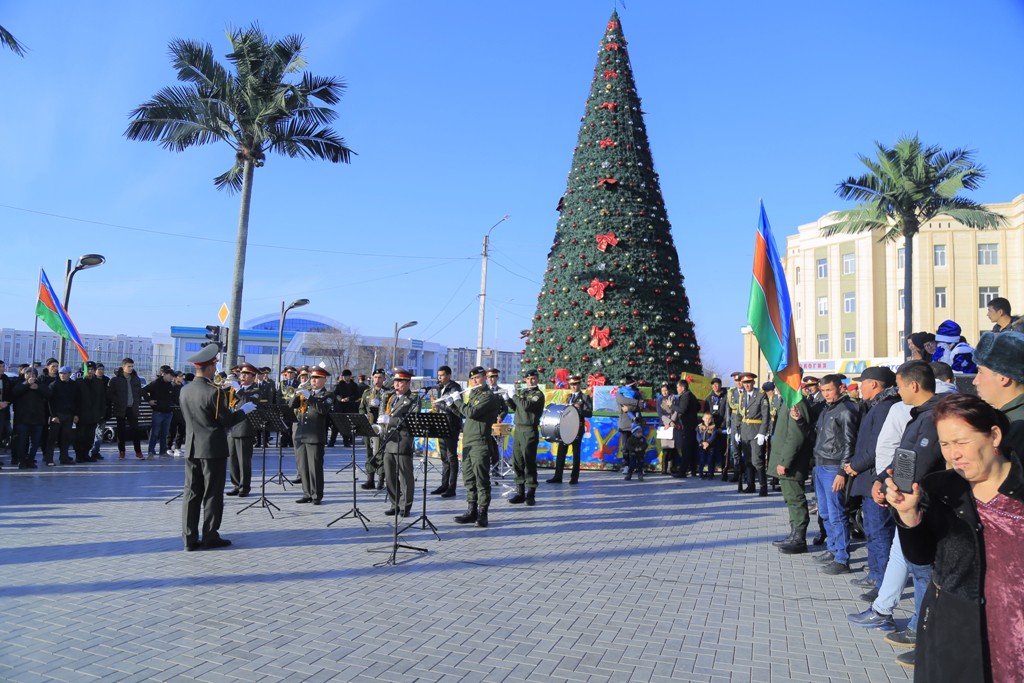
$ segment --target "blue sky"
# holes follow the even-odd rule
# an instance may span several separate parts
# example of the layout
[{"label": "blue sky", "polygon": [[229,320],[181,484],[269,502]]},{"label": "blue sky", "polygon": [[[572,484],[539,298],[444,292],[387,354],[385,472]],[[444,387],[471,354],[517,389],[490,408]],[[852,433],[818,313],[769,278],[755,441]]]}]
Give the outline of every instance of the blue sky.
[{"label": "blue sky", "polygon": [[[505,213],[512,217],[492,232],[485,345],[515,351],[533,313],[599,42],[613,3],[584,0],[497,2],[455,0],[445,3],[383,2],[184,2],[168,5],[61,3],[6,3],[0,22],[31,49],[25,58],[0,51],[6,105],[0,108],[0,224],[5,256],[0,275],[0,326],[32,328],[38,267],[44,267],[59,291],[65,260],[87,252],[103,253],[108,264],[77,276],[69,312],[82,332],[148,335],[175,325],[209,325],[230,292],[239,197],[216,191],[211,180],[231,165],[231,149],[222,144],[175,153],[122,137],[131,110],[174,80],[166,46],[174,37],[209,41],[221,56],[228,51],[224,28],[258,21],[270,35],[303,34],[311,73],[341,77],[348,83],[336,128],[358,154],[349,166],[272,157],[255,175],[243,318],[278,310],[282,300],[309,297],[309,310],[338,319],[368,335],[388,335],[396,321],[419,320],[413,336],[452,346],[475,346],[482,237]],[[856,155],[915,131],[928,143],[976,150],[990,177],[973,199],[1000,203],[1024,192],[1024,59],[1024,4],[1017,0],[826,3],[628,1],[620,13],[705,363],[725,373],[739,364],[759,197],[763,199],[780,247],[797,226],[846,205],[833,194],[838,181],[861,170]]]}]

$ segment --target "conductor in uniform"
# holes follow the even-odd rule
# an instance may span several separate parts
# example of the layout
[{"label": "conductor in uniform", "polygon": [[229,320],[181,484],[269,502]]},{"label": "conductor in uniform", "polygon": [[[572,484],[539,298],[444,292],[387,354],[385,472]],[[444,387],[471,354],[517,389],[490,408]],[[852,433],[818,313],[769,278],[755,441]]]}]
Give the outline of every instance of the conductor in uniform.
[{"label": "conductor in uniform", "polygon": [[492,426],[503,407],[503,401],[487,387],[484,381],[484,368],[476,365],[469,373],[469,390],[454,402],[454,408],[465,420],[463,428],[463,477],[468,506],[467,513],[453,518],[457,524],[467,524],[476,522],[477,526],[484,527],[488,526],[488,509],[491,497],[490,472],[490,456],[487,441],[492,438]]},{"label": "conductor in uniform", "polygon": [[538,388],[538,371],[534,369],[526,372],[524,376],[526,387],[515,392],[505,400],[509,410],[514,413],[513,456],[512,464],[517,491],[516,495],[509,499],[510,504],[520,504],[524,502],[530,506],[535,505],[535,496],[537,485],[537,450],[539,442],[538,428],[543,414],[545,400],[543,392]]},{"label": "conductor in uniform", "polygon": [[[245,419],[246,414],[255,409],[255,404],[245,403],[236,411],[229,409],[227,393],[214,384],[212,379],[216,373],[216,358],[219,351],[218,345],[211,343],[186,360],[196,366],[195,380],[182,389],[180,399],[185,428],[185,481],[183,495],[183,540],[186,551],[219,548],[230,545],[230,541],[220,536],[219,531],[223,514],[223,501],[228,453],[228,430]],[[200,506],[203,512],[203,529],[201,541],[199,534]]]},{"label": "conductor in uniform", "polygon": [[584,424],[586,418],[592,417],[593,407],[592,399],[581,388],[582,377],[578,375],[572,375],[568,382],[569,395],[567,399],[567,405],[573,406],[580,412],[581,420],[581,427],[576,438],[571,444],[557,443],[555,447],[555,475],[546,482],[550,484],[562,484],[567,451],[571,448],[573,457],[569,484],[574,485],[578,484],[581,462],[581,445],[585,430]]},{"label": "conductor in uniform", "polygon": [[323,497],[324,487],[324,454],[327,437],[327,423],[334,404],[333,396],[325,389],[326,379],[330,374],[325,368],[313,367],[310,372],[309,388],[299,388],[290,403],[290,407],[297,411],[297,421],[294,436],[296,459],[304,495],[295,502],[300,504],[311,503],[320,505]]},{"label": "conductor in uniform", "polygon": [[386,442],[383,446],[383,468],[391,507],[384,514],[389,516],[398,514],[408,518],[413,504],[414,488],[413,462],[414,448],[414,438],[404,417],[411,413],[418,413],[420,408],[418,397],[410,392],[410,384],[412,373],[398,366],[394,371],[394,391],[385,395],[381,407],[379,419],[384,418],[383,422],[387,425],[387,431],[381,440]]}]

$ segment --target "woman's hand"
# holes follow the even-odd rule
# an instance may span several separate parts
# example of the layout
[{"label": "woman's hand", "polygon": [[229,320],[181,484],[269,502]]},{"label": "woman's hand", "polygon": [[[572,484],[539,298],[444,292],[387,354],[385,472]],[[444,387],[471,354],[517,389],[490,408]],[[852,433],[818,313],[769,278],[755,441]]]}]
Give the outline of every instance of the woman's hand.
[{"label": "woman's hand", "polygon": [[920,485],[914,482],[911,493],[900,491],[892,479],[892,471],[889,469],[889,475],[886,480],[886,489],[885,498],[887,503],[898,513],[903,524],[908,527],[913,527],[920,523],[920,513],[919,509],[920,497]]}]

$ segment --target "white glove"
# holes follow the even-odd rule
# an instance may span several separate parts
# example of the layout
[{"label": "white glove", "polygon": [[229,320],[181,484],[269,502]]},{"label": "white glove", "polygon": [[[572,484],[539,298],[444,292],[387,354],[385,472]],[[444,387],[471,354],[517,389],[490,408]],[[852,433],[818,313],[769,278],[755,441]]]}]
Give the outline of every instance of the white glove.
[{"label": "white glove", "polygon": [[232,381],[230,384],[230,388],[237,392],[241,389],[241,385],[236,381]]},{"label": "white glove", "polygon": [[384,414],[380,414],[377,419],[377,423],[383,425],[390,425],[390,415]]},{"label": "white glove", "polygon": [[766,435],[762,434],[758,434],[755,438],[756,442],[759,446],[764,445],[767,439]]},{"label": "white glove", "polygon": [[306,399],[308,399],[309,398],[311,394],[309,390],[305,389],[301,389],[296,392],[298,395]]},{"label": "white glove", "polygon": [[371,399],[370,406],[375,407],[377,407],[381,404],[380,399]]},{"label": "white glove", "polygon": [[257,406],[252,402],[246,402],[238,408],[244,413],[248,414],[255,410]]},{"label": "white glove", "polygon": [[739,433],[736,433],[735,436],[735,440],[738,444],[739,443],[741,442],[741,438]]}]

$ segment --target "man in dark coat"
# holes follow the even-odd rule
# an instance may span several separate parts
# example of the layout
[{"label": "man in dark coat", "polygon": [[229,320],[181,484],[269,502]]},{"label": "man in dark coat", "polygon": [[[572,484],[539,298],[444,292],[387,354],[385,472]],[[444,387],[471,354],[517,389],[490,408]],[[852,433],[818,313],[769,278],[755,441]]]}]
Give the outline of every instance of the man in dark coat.
[{"label": "man in dark coat", "polygon": [[29,367],[24,370],[22,381],[15,384],[12,389],[14,413],[13,421],[14,429],[13,462],[17,462],[19,469],[33,469],[37,467],[35,457],[37,450],[44,447],[45,431],[48,417],[47,398],[49,394],[49,387],[39,382],[37,369]]},{"label": "man in dark coat", "polygon": [[126,441],[130,433],[137,459],[145,459],[141,449],[138,419],[142,388],[141,380],[134,369],[134,359],[124,358],[107,388],[107,396],[110,402],[112,414],[116,418],[119,459],[126,459]]},{"label": "man in dark coat", "polygon": [[699,414],[698,400],[689,389],[689,382],[681,378],[677,383],[677,406],[678,422],[681,426],[681,443],[677,444],[681,458],[681,472],[684,477],[687,473],[697,477],[697,445],[695,436],[697,427],[700,421]]},{"label": "man in dark coat", "polygon": [[152,419],[148,449],[148,456],[161,456],[165,455],[167,440],[173,415],[174,382],[174,371],[168,367],[162,367],[154,381],[148,383],[141,391],[143,399],[148,400],[152,409]]},{"label": "man in dark coat", "polygon": [[48,467],[54,465],[53,455],[55,449],[59,448],[59,461],[63,466],[74,462],[70,456],[70,449],[74,435],[74,426],[77,421],[75,410],[76,389],[71,378],[72,370],[70,366],[61,366],[58,371],[58,379],[49,385],[50,392],[48,398],[49,415],[47,443],[44,452],[44,461]]},{"label": "man in dark coat", "polygon": [[718,430],[718,436],[713,446],[712,475],[720,452],[725,454],[722,464],[722,481],[726,481],[727,477],[728,457],[728,433],[726,435],[728,411],[728,402],[727,393],[722,387],[722,380],[717,377],[711,380],[711,391],[705,400],[706,411],[712,415],[714,425]]},{"label": "man in dark coat", "polygon": [[[359,404],[363,391],[353,378],[351,370],[345,368],[341,374],[341,379],[334,388],[334,411],[342,413],[358,413]],[[336,426],[329,422],[330,436],[327,446],[334,447],[336,442],[337,430]],[[354,437],[350,434],[342,434],[343,447],[352,447]]]},{"label": "man in dark coat", "polygon": [[[555,475],[546,483],[558,484],[562,483],[567,451],[571,448],[573,457],[569,483],[573,485],[578,484],[581,465],[581,445],[585,431],[584,424],[581,424],[578,436],[571,444],[558,443],[555,447]],[[581,422],[585,423],[586,419],[591,417],[593,412],[593,403],[591,398],[581,389],[582,375],[573,375],[568,379],[569,394],[567,398],[567,405],[572,405],[580,412]]]},{"label": "man in dark coat", "polygon": [[790,535],[776,543],[783,554],[798,554],[807,552],[806,535],[809,519],[807,499],[805,493],[805,483],[809,472],[813,440],[809,437],[814,428],[810,421],[810,411],[806,400],[801,400],[791,409],[782,408],[778,413],[768,466],[770,471],[779,479],[783,497],[788,509],[791,531]]},{"label": "man in dark coat", "polygon": [[75,412],[78,418],[74,446],[76,462],[82,463],[91,462],[95,460],[90,453],[94,444],[96,428],[104,420],[106,409],[106,384],[96,376],[96,363],[88,360],[85,376],[75,382]]},{"label": "man in dark coat", "polygon": [[[228,430],[245,419],[246,414],[255,409],[255,405],[248,402],[233,412],[229,407],[227,393],[212,382],[216,371],[217,345],[211,343],[186,360],[196,366],[196,379],[182,390],[180,400],[187,431],[184,445],[185,467],[182,524],[185,550],[212,549],[230,545],[230,541],[220,536],[219,531],[223,514],[223,501],[228,453]],[[203,513],[203,530],[201,540],[199,534],[200,507]]]},{"label": "man in dark coat", "polygon": [[438,452],[442,462],[441,485],[430,493],[447,498],[456,496],[459,468],[458,451],[459,435],[463,422],[462,416],[449,401],[440,401],[447,397],[451,397],[461,392],[461,386],[451,379],[451,368],[445,365],[438,368],[437,375],[438,383],[430,393],[434,412],[443,412],[447,417],[452,437],[437,439]]},{"label": "man in dark coat", "polygon": [[12,432],[11,427],[11,409],[10,411],[12,380],[6,373],[6,365],[4,361],[0,359],[0,449],[11,443]]}]

